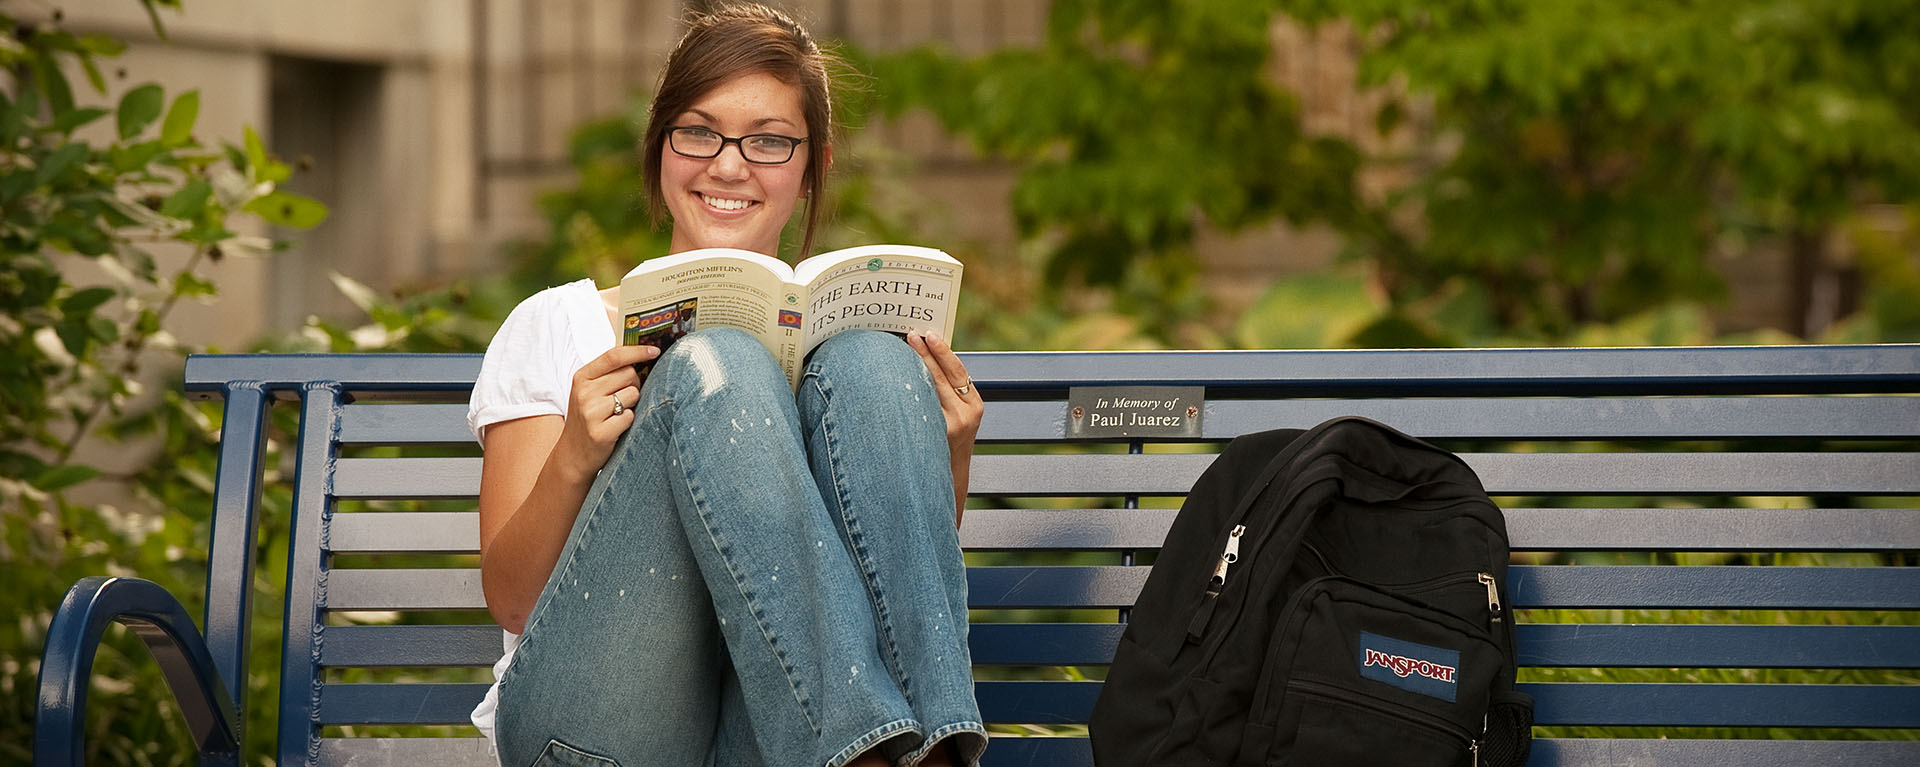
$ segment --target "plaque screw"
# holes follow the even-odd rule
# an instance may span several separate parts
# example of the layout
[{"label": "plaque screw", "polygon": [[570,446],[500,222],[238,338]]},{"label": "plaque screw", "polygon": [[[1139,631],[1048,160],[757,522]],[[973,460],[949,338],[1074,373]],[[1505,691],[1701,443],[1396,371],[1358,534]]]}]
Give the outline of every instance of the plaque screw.
[{"label": "plaque screw", "polygon": [[1076,406],[1072,408],[1072,415],[1074,420],[1077,421],[1082,419],[1084,415],[1084,408],[1080,406]]},{"label": "plaque screw", "polygon": [[1197,417],[1199,413],[1199,408],[1196,406],[1189,405],[1186,410],[1186,416],[1189,420]]}]

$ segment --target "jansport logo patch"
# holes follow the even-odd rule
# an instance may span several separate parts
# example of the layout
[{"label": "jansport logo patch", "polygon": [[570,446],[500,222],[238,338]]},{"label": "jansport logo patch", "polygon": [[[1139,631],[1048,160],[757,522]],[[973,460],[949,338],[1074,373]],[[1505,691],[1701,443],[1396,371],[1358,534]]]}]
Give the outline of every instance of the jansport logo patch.
[{"label": "jansport logo patch", "polygon": [[1413,673],[1443,682],[1454,682],[1455,668],[1405,656],[1387,654],[1370,648],[1365,648],[1364,666],[1382,666],[1392,671],[1399,677],[1404,678]]},{"label": "jansport logo patch", "polygon": [[1360,675],[1412,692],[1452,702],[1456,699],[1459,651],[1429,646],[1364,632],[1360,634],[1359,651]]}]

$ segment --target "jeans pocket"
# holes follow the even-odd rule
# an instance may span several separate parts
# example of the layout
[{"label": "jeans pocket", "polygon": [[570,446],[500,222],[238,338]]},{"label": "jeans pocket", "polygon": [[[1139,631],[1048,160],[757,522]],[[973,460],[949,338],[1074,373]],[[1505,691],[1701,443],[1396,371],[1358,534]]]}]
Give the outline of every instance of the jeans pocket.
[{"label": "jeans pocket", "polygon": [[547,746],[535,760],[532,767],[618,767],[619,763],[614,759],[598,756],[573,747],[556,740],[549,740]]}]

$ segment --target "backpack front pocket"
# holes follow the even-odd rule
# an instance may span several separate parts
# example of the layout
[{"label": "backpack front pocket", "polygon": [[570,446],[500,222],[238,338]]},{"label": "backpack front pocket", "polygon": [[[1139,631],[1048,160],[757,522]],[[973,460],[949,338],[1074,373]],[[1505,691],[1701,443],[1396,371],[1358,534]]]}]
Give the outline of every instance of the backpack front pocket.
[{"label": "backpack front pocket", "polygon": [[[1375,764],[1448,766],[1469,764],[1482,732],[1493,681],[1505,662],[1487,629],[1449,613],[1357,580],[1332,575],[1305,584],[1282,613],[1271,642],[1239,752],[1239,765]],[[1473,573],[1462,573],[1457,589],[1477,586]],[[1442,582],[1433,588],[1456,588]]]}]

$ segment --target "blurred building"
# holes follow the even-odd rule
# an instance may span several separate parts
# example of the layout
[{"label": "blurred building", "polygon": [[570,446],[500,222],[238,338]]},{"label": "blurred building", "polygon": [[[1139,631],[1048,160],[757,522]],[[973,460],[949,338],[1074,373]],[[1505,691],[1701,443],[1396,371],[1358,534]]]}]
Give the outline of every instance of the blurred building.
[{"label": "blurred building", "polygon": [[[172,93],[192,87],[202,91],[199,135],[236,141],[242,125],[255,126],[275,153],[303,168],[288,186],[331,206],[329,223],[298,236],[293,250],[258,260],[229,259],[217,265],[221,302],[182,319],[181,335],[192,342],[233,347],[270,330],[294,329],[310,314],[349,314],[353,309],[325,278],[333,270],[379,288],[396,288],[499,267],[500,244],[539,233],[535,194],[567,183],[566,138],[573,125],[621,109],[631,94],[649,89],[687,11],[711,0],[332,0],[322,3],[254,0],[187,0],[184,15],[161,10],[169,40],[158,42],[137,0],[73,0],[61,3],[69,29],[110,33],[133,43],[121,60],[107,64],[114,98],[138,83],[157,79]],[[880,52],[940,40],[963,54],[1040,41],[1046,4],[1029,0],[785,0],[822,38],[842,38]],[[911,183],[942,202],[958,237],[1010,248],[1014,238],[1004,199],[1012,181],[1010,169],[978,160],[925,117],[868,128],[914,160]],[[1353,37],[1337,27],[1313,32],[1276,24],[1272,77],[1299,95],[1309,130],[1346,137],[1369,151],[1388,149],[1373,129],[1374,97],[1355,90]],[[1331,232],[1276,227],[1235,236],[1203,235],[1201,249],[1211,285],[1229,307],[1250,302],[1276,275],[1326,264],[1338,244]],[[1735,301],[1726,318],[1730,328],[1777,324],[1767,313],[1784,290],[1784,268],[1749,261],[1733,272]],[[1391,186],[1400,174],[1390,162],[1369,170],[1368,187]]]}]

